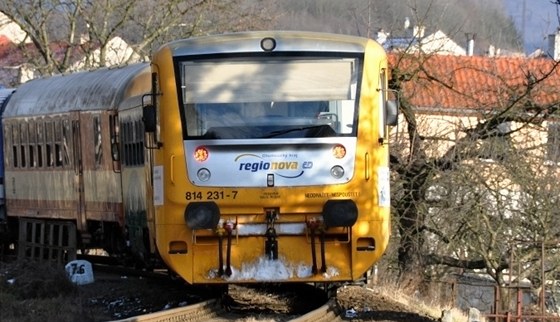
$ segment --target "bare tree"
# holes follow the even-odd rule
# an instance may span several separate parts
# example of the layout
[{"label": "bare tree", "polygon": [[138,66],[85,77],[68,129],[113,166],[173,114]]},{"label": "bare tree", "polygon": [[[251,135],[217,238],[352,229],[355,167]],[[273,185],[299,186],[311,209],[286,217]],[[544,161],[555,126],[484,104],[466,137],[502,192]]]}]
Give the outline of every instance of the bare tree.
[{"label": "bare tree", "polygon": [[[510,58],[508,70],[499,67],[500,60],[480,57],[449,57],[407,53],[394,56],[392,87],[400,91],[403,126],[392,148],[392,165],[395,172],[393,204],[398,224],[398,264],[402,284],[423,271],[425,277],[442,269],[478,270],[488,273],[501,287],[511,282],[506,274],[515,274],[515,279],[530,278],[537,287],[542,284],[542,248],[545,244],[548,253],[545,271],[553,272],[558,268],[557,247],[556,241],[560,232],[556,206],[560,189],[556,183],[560,172],[555,161],[551,161],[547,129],[557,118],[560,99],[555,89],[560,72],[557,61],[543,59],[535,60]],[[421,95],[433,97],[435,104],[424,110],[414,102]],[[451,110],[443,101],[451,99],[463,105],[461,110]]]},{"label": "bare tree", "polygon": [[[153,49],[170,40],[238,29],[250,29],[272,20],[266,15],[265,4],[246,0],[229,0],[225,1],[205,0],[175,0],[157,1],[149,0],[131,1],[117,0],[90,1],[80,0],[69,1],[57,0],[5,0],[0,5],[0,10],[26,32],[27,39],[19,45],[26,61],[42,75],[60,73],[77,68],[81,69],[98,67],[113,64],[108,58],[119,54],[118,63],[124,63],[141,60],[149,57]],[[127,53],[123,52],[125,42],[133,49]],[[231,23],[232,19],[238,21],[236,25],[220,23],[222,20]],[[77,61],[85,57],[79,65],[75,65]]]}]

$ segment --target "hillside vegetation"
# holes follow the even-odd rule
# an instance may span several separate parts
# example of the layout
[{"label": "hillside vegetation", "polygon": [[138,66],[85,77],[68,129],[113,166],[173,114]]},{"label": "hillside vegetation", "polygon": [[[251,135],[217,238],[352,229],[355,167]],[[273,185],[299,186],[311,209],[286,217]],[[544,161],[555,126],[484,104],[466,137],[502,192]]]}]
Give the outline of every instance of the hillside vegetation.
[{"label": "hillside vegetation", "polygon": [[440,29],[459,44],[465,46],[467,41],[466,34],[476,34],[476,47],[480,54],[484,53],[490,45],[508,50],[522,51],[522,43],[520,33],[516,30],[513,20],[507,14],[500,0],[491,0],[487,1],[479,0],[410,0],[404,1],[382,0],[354,0],[350,1],[330,0],[283,0],[273,9],[275,20],[274,29],[306,30],[353,34],[375,38],[378,30],[382,29],[394,36],[404,36],[404,24],[407,17],[410,21],[411,27],[417,25],[424,25],[427,33]]}]

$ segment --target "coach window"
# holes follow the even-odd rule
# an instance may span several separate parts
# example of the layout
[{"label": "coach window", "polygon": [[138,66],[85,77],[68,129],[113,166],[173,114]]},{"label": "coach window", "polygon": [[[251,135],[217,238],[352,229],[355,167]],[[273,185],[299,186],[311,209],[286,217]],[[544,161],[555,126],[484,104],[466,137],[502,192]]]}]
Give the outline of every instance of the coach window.
[{"label": "coach window", "polygon": [[50,121],[49,122],[45,122],[46,142],[45,147],[46,145],[46,166],[49,167],[53,167],[54,165],[53,150],[54,128],[54,122]]},{"label": "coach window", "polygon": [[36,123],[37,139],[37,167],[42,168],[43,166],[43,156],[44,136],[44,123],[40,121]]},{"label": "coach window", "polygon": [[29,138],[28,143],[29,163],[29,167],[33,168],[37,167],[36,153],[35,152],[37,143],[36,132],[36,123],[34,120],[30,120],[32,121],[29,121]]},{"label": "coach window", "polygon": [[124,122],[122,128],[122,132],[121,130],[123,149],[124,147],[123,163],[130,166],[130,122]]},{"label": "coach window", "polygon": [[58,119],[55,123],[55,138],[54,142],[55,150],[55,166],[58,167],[62,167],[63,165],[63,154],[62,133],[62,129],[63,127],[62,120]]},{"label": "coach window", "polygon": [[133,140],[131,143],[133,147],[133,161],[132,161],[134,165],[139,165],[140,163],[140,150],[138,149],[138,145],[140,134],[139,122],[134,120],[133,125]]},{"label": "coach window", "polygon": [[122,124],[121,122],[120,133],[123,150],[121,156],[123,164],[128,165],[129,163],[129,143],[128,145],[129,139],[128,140],[129,130],[129,123],[127,122],[123,122]]},{"label": "coach window", "polygon": [[72,133],[70,120],[66,119],[62,121],[62,140],[61,144],[62,148],[63,166],[66,167],[70,165],[71,164],[70,151],[71,147],[69,146],[69,142],[71,142]]},{"label": "coach window", "polygon": [[128,153],[127,158],[127,164],[132,165],[134,165],[134,143],[133,145],[134,139],[134,131],[133,122],[127,122],[126,139],[126,144]]},{"label": "coach window", "polygon": [[[4,135],[5,156],[5,168],[10,168],[12,167],[13,157],[11,153],[12,142],[12,138],[10,135],[6,135],[5,137]],[[11,130],[11,127],[9,123],[4,123],[4,127],[6,130],[5,134],[6,133],[11,133],[10,128]]]},{"label": "coach window", "polygon": [[21,168],[23,168],[27,167],[26,158],[26,148],[28,144],[28,124],[29,123],[25,122],[20,124],[20,146]]},{"label": "coach window", "polygon": [[144,163],[144,132],[143,125],[141,120],[137,120],[132,122],[126,122],[122,123],[121,132],[121,139],[122,145],[124,149],[122,158],[123,164],[130,165],[140,165]]},{"label": "coach window", "polygon": [[94,116],[93,121],[93,132],[94,142],[95,164],[95,168],[98,169],[102,164],[103,157],[102,140],[102,132],[100,118],[99,116]]},{"label": "coach window", "polygon": [[144,148],[143,150],[144,142],[144,130],[143,123],[140,119],[135,122],[135,131],[136,163],[138,165],[140,165],[144,163]]},{"label": "coach window", "polygon": [[131,144],[132,138],[132,126],[131,122],[125,122],[124,124],[123,133],[124,137],[123,138],[123,143],[125,150],[125,156],[124,160],[125,164],[130,165],[132,165],[132,148]]},{"label": "coach window", "polygon": [[19,134],[18,128],[17,124],[11,124],[11,131],[12,135],[11,139],[12,147],[12,151],[13,167],[16,168],[19,166],[18,152]]},{"label": "coach window", "polygon": [[131,126],[130,122],[126,122],[124,123],[123,124],[123,131],[121,132],[123,136],[124,157],[123,160],[124,164],[129,165],[131,165],[131,147],[130,143],[131,139]]}]

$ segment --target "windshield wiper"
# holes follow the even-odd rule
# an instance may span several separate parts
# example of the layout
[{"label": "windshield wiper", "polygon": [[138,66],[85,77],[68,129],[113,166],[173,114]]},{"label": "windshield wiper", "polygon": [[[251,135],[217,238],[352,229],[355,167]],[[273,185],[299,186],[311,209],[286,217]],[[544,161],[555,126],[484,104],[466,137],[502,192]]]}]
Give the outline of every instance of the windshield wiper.
[{"label": "windshield wiper", "polygon": [[312,125],[314,126],[299,127],[282,130],[278,130],[270,132],[269,134],[261,137],[262,138],[271,138],[283,135],[291,132],[302,131],[312,129],[316,129],[325,127],[325,125]]}]

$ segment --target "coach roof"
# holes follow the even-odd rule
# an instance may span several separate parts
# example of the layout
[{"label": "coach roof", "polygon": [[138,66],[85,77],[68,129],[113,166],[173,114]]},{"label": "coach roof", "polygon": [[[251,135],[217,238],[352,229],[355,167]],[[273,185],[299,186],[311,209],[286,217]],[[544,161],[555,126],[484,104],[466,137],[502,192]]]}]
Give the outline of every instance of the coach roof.
[{"label": "coach roof", "polygon": [[4,106],[4,105],[9,99],[14,90],[13,88],[0,88],[0,114],[1,112],[1,111]]},{"label": "coach roof", "polygon": [[149,75],[149,64],[141,63],[122,67],[107,68],[64,75],[58,75],[50,77],[32,80],[19,86],[8,103],[3,117],[29,116],[61,113],[71,111],[102,110],[117,109],[120,103],[128,97],[141,94],[148,91],[150,86],[149,78],[139,77],[143,74]]}]

